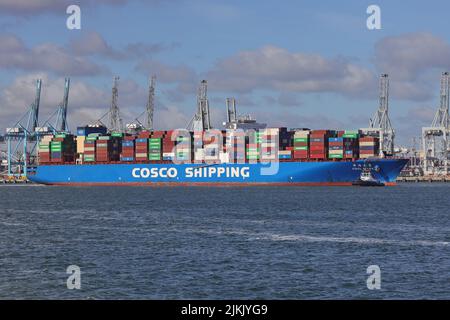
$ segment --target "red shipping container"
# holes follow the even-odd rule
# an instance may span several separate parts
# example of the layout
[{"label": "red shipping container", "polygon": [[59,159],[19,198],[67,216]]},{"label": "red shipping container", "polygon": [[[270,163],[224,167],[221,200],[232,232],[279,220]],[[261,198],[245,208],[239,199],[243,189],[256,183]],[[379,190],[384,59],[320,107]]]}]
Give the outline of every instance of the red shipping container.
[{"label": "red shipping container", "polygon": [[324,135],[330,132],[328,131],[330,130],[313,130],[312,129],[311,134],[320,134]]}]

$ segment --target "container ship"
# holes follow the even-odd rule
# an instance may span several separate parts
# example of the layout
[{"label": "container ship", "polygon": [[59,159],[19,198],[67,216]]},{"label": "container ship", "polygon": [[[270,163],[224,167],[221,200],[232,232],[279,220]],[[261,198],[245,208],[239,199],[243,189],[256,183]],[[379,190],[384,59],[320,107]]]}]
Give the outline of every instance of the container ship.
[{"label": "container ship", "polygon": [[64,133],[43,136],[38,145],[38,157],[39,165],[30,172],[29,179],[37,183],[51,185],[155,185],[195,185],[199,186],[240,185],[331,185],[342,186],[351,185],[361,177],[362,172],[370,172],[374,179],[385,185],[392,185],[408,160],[394,158],[380,157],[379,137],[365,135],[360,131],[319,130],[257,127],[257,130],[233,128],[225,130],[194,131],[180,130],[159,131],[155,130],[144,130],[134,134],[107,131],[103,126],[78,127],[76,135]]}]

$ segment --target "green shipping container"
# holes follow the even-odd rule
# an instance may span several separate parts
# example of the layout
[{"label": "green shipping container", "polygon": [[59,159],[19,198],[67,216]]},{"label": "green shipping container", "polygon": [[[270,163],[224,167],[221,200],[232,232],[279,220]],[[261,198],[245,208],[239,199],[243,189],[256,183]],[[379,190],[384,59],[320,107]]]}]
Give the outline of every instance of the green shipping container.
[{"label": "green shipping container", "polygon": [[356,139],[358,138],[358,134],[345,134],[341,137],[345,138],[350,139]]},{"label": "green shipping container", "polygon": [[308,147],[306,146],[302,146],[298,147],[294,147],[294,150],[298,150],[307,151],[308,149]]},{"label": "green shipping container", "polygon": [[307,138],[295,138],[294,140],[294,144],[296,142],[308,142],[309,139]]},{"label": "green shipping container", "polygon": [[339,158],[339,159],[343,158],[343,155],[341,154],[330,154],[329,157],[330,159]]},{"label": "green shipping container", "polygon": [[111,137],[122,137],[125,135],[123,133],[117,132],[112,132],[111,135]]}]

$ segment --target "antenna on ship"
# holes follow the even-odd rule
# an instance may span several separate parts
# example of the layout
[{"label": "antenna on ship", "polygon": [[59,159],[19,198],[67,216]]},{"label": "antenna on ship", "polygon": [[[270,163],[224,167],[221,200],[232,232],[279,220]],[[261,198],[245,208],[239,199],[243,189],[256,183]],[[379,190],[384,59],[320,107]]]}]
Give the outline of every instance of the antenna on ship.
[{"label": "antenna on ship", "polygon": [[118,105],[118,85],[119,77],[114,77],[113,85],[112,90],[112,101],[110,110],[109,114],[110,118],[110,122],[109,131],[114,132],[112,131],[121,132],[122,130],[122,120],[120,117],[120,111]]},{"label": "antenna on ship", "polygon": [[389,116],[389,78],[388,74],[382,74],[380,77],[379,106],[373,117],[369,121],[369,128],[360,129],[366,134],[373,136],[379,136],[380,140],[380,156],[382,157],[394,154],[394,144],[395,132],[392,126]]},{"label": "antenna on ship", "polygon": [[207,80],[202,80],[198,89],[197,98],[197,111],[193,118],[188,125],[188,130],[199,131],[203,131],[211,129],[211,125],[209,107],[209,102],[207,96]]},{"label": "antenna on ship", "polygon": [[155,104],[155,92],[156,76],[154,75],[152,76],[151,76],[149,88],[149,93],[147,105],[147,129],[149,130],[153,130],[153,119]]},{"label": "antenna on ship", "polygon": [[441,173],[446,174],[448,173],[448,149],[450,146],[448,141],[448,137],[450,133],[449,106],[449,72],[444,72],[441,76],[440,101],[440,105],[436,113],[431,126],[422,128],[423,148],[424,155],[423,165],[425,174]]}]

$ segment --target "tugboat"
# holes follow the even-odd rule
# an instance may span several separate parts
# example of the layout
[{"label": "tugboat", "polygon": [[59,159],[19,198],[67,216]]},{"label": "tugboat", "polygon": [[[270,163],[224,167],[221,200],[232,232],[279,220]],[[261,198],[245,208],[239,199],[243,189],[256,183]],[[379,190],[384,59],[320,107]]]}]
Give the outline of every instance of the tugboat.
[{"label": "tugboat", "polygon": [[371,168],[364,168],[361,173],[360,178],[352,183],[352,185],[357,186],[385,186],[385,184],[374,178],[371,172]]}]

